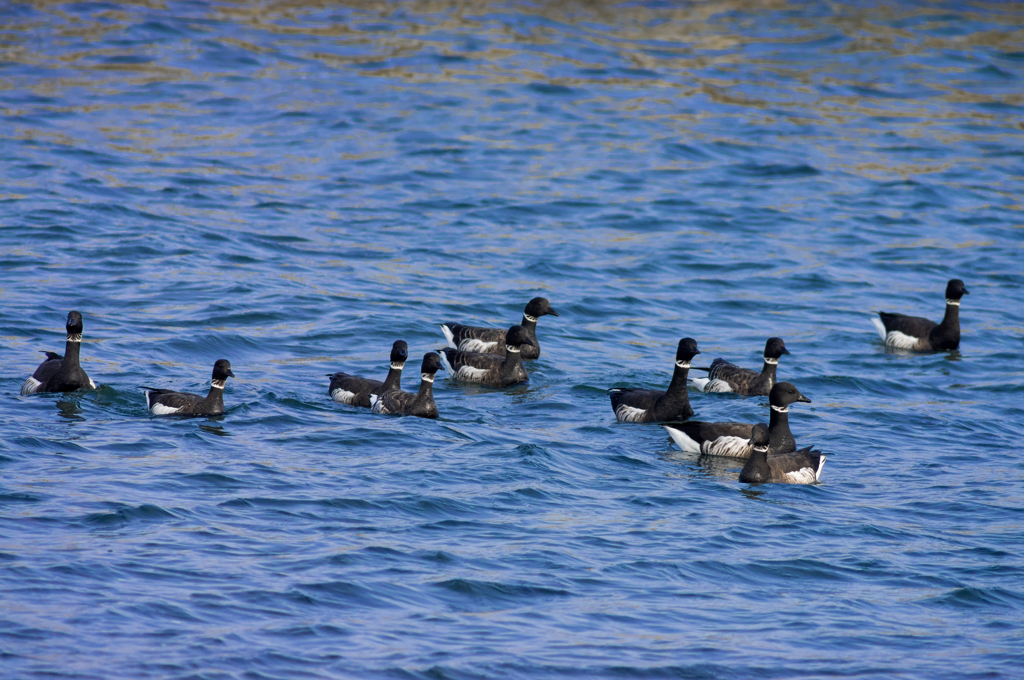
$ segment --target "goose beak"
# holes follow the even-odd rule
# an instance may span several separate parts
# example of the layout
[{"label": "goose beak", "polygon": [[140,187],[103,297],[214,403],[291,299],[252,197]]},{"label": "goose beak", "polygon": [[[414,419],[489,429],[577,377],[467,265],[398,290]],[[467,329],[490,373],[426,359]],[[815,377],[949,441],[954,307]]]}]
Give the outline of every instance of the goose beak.
[{"label": "goose beak", "polygon": [[228,369],[227,371],[227,375],[230,377],[235,378],[235,376],[231,369]]},{"label": "goose beak", "polygon": [[553,315],[555,316],[559,316],[559,314],[555,309],[551,308],[549,308],[547,312],[547,314]]}]

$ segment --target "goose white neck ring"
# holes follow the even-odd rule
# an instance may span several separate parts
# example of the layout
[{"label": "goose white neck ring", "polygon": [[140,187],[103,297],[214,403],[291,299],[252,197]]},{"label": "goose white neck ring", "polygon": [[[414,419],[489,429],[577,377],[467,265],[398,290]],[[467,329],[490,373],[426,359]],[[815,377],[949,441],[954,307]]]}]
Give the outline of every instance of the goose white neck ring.
[{"label": "goose white neck ring", "polygon": [[506,350],[507,352],[516,353],[520,353],[520,348],[518,347],[514,347],[511,345],[507,345],[506,343]]},{"label": "goose white neck ring", "polygon": [[674,365],[679,368],[688,369],[690,368],[690,362],[681,360],[677,360]]},{"label": "goose white neck ring", "polygon": [[764,363],[766,364],[773,365],[777,365],[780,359],[776,358],[772,358],[767,356],[764,356]]},{"label": "goose white neck ring", "polygon": [[217,380],[215,379],[211,381],[211,387],[217,389],[224,390],[226,383],[226,379],[222,380]]},{"label": "goose white neck ring", "polygon": [[404,362],[394,362],[394,361],[390,363],[390,368],[393,369],[402,370],[404,367]]},{"label": "goose white neck ring", "polygon": [[82,340],[82,333],[68,333],[66,337],[67,342],[71,342],[80,343]]},{"label": "goose white neck ring", "polygon": [[762,447],[757,446],[753,446],[753,451],[759,453],[767,453],[767,452],[769,448],[767,445]]},{"label": "goose white neck ring", "polygon": [[950,299],[946,299],[946,304],[959,307],[962,301],[958,300]]},{"label": "goose white neck ring", "polygon": [[528,322],[537,322],[538,318],[530,315],[524,312],[523,317],[524,315],[524,319]]},{"label": "goose white neck ring", "polygon": [[781,407],[773,405],[771,405],[771,409],[779,413],[788,413],[788,407]]},{"label": "goose white neck ring", "polygon": [[422,381],[430,383],[434,383],[434,375],[427,373],[422,373],[421,376]]}]

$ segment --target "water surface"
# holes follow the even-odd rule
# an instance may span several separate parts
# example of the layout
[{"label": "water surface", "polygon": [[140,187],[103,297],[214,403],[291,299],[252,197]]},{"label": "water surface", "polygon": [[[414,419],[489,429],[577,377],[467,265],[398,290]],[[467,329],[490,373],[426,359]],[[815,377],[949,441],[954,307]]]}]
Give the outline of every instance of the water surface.
[{"label": "water surface", "polygon": [[[1024,10],[1006,3],[584,3],[288,2],[16,3],[0,7],[0,337],[0,676],[81,678],[1020,677],[1024,605],[1022,411],[1022,190],[1024,186]],[[677,451],[659,426],[616,424],[604,389],[612,386],[665,387],[679,337],[696,337],[705,365],[718,355],[754,367],[768,335],[787,340],[779,373],[814,401],[791,409],[795,438],[829,455],[819,486],[742,486],[736,462],[709,463]],[[528,385],[499,391],[436,382],[440,421],[380,417],[329,401],[325,373],[341,370],[383,379],[392,341],[405,338],[413,357],[404,384],[415,385],[419,356],[441,345],[440,321],[509,325],[535,295],[547,296],[562,316],[540,319],[542,350]],[[939,318],[946,279],[966,281],[961,350],[925,356],[886,352],[869,322],[877,308]],[[60,350],[69,309],[85,315],[84,367],[101,387],[90,394],[18,396],[44,350]],[[201,391],[217,358],[233,363],[223,418],[171,420],[148,417],[139,384]],[[690,393],[700,420],[767,421],[767,400]]]}]

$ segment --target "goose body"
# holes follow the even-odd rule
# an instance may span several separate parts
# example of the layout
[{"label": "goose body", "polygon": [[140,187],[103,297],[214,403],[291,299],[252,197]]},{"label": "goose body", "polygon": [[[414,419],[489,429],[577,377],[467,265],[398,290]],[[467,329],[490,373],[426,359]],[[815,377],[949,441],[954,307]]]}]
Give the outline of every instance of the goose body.
[{"label": "goose body", "polygon": [[371,408],[370,394],[381,394],[388,391],[401,388],[401,376],[408,353],[407,343],[399,339],[393,345],[390,357],[390,367],[385,381],[381,381],[355,376],[342,372],[338,372],[327,375],[331,378],[328,392],[334,401],[353,406]]},{"label": "goose body", "polygon": [[763,359],[764,363],[760,372],[740,367],[721,358],[716,358],[708,369],[708,377],[691,378],[692,384],[698,389],[707,393],[734,393],[746,396],[767,396],[776,382],[776,370],[781,355],[790,353],[781,338],[773,337],[766,342]]},{"label": "goose body", "polygon": [[432,395],[432,388],[436,372],[443,368],[439,355],[433,352],[425,354],[421,367],[421,384],[418,392],[414,394],[397,389],[393,389],[377,394],[370,394],[371,408],[373,413],[380,414],[400,414],[411,415],[424,418],[434,419],[438,418],[438,409]]},{"label": "goose body", "polygon": [[52,351],[45,351],[46,358],[23,384],[20,391],[22,395],[51,392],[70,392],[82,389],[96,389],[96,385],[80,365],[80,351],[83,328],[82,315],[77,311],[70,311],[66,323],[66,345],[64,357]]},{"label": "goose body", "polygon": [[682,420],[693,415],[694,411],[690,405],[687,392],[687,378],[691,359],[699,353],[696,342],[691,338],[682,338],[678,344],[672,380],[666,391],[635,388],[613,388],[608,390],[612,408],[617,420],[621,422],[659,422],[673,420]]},{"label": "goose body", "polygon": [[945,351],[958,349],[960,339],[959,307],[963,296],[969,293],[960,279],[952,279],[947,284],[945,313],[941,322],[937,323],[925,318],[885,312],[877,312],[879,318],[872,318],[873,323],[886,347],[916,351]]},{"label": "goose body", "polygon": [[459,381],[475,383],[496,387],[506,387],[524,382],[529,379],[521,357],[521,349],[532,344],[527,331],[520,326],[514,325],[505,333],[506,351],[504,356],[488,353],[464,351],[446,347],[440,350],[440,358],[452,378]]},{"label": "goose body", "polygon": [[210,390],[206,396],[165,389],[157,389],[144,386],[148,410],[154,415],[160,416],[173,415],[183,416],[188,415],[218,415],[224,413],[223,393],[228,377],[235,377],[227,360],[220,359],[214,365]]},{"label": "goose body", "polygon": [[769,437],[768,428],[761,422],[753,427],[749,444],[751,452],[739,476],[739,481],[745,483],[774,483],[807,484],[819,481],[826,457],[809,447],[790,453],[769,455]]},{"label": "goose body", "polygon": [[[689,422],[664,426],[675,443],[684,451],[697,454],[746,458],[751,454],[750,441],[754,425],[746,423],[689,421]],[[771,455],[795,452],[796,445],[788,423],[788,409],[790,404],[797,402],[812,403],[789,382],[781,382],[774,386],[769,396],[771,411],[768,429],[769,437],[769,451]]]},{"label": "goose body", "polygon": [[[440,326],[450,348],[470,352],[497,354],[503,357],[506,353],[506,331],[499,328],[478,327],[454,323],[445,323]],[[536,328],[539,317],[545,315],[559,316],[558,312],[553,309],[546,298],[538,297],[533,299],[526,305],[520,326],[525,329],[532,344],[523,346],[521,350],[521,359],[526,360],[537,359],[540,355],[540,345],[536,335]]]}]

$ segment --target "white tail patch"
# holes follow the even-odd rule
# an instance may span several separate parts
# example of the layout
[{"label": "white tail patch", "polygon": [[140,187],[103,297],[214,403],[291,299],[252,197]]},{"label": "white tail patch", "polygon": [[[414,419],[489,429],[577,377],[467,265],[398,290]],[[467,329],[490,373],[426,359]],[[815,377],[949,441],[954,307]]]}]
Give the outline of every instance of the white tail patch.
[{"label": "white tail patch", "polygon": [[886,335],[885,342],[885,346],[901,349],[906,349],[911,350],[916,348],[919,342],[919,338],[913,337],[896,330],[892,330]]},{"label": "white tail patch", "polygon": [[31,376],[26,379],[21,388],[21,395],[30,395],[38,392],[43,385],[43,383]]},{"label": "white tail patch", "polygon": [[685,452],[697,454],[701,452],[700,444],[687,435],[681,430],[667,426],[664,426],[673,440],[680,449]]},{"label": "white tail patch", "polygon": [[880,318],[876,316],[871,318],[871,320],[876,329],[879,334],[882,341],[885,342],[886,338],[887,332]]},{"label": "white tail patch", "polygon": [[491,353],[497,348],[498,343],[494,342],[487,342],[472,338],[468,338],[463,340],[462,340],[458,347],[459,350],[468,352]]},{"label": "white tail patch", "polygon": [[454,371],[450,363],[446,353],[442,351],[438,353],[445,369],[449,374],[449,375],[454,377]]},{"label": "white tail patch", "polygon": [[702,442],[700,446],[700,452],[706,455],[740,458],[748,458],[750,453],[751,447],[749,443],[749,439],[731,436],[724,436],[711,440]]},{"label": "white tail patch", "polygon": [[624,422],[641,422],[647,411],[647,409],[641,409],[623,404],[618,407],[615,412],[617,420]]},{"label": "white tail patch", "polygon": [[369,398],[371,403],[371,412],[378,414],[389,414],[390,412],[384,407],[383,402],[377,394],[371,394]]},{"label": "white tail patch", "polygon": [[454,336],[452,332],[447,325],[443,324],[440,326],[446,338],[449,347],[456,349],[458,348],[457,344],[454,341]]},{"label": "white tail patch", "polygon": [[331,396],[334,401],[351,405],[355,405],[355,401],[356,393],[341,388],[337,388],[331,392]]}]

